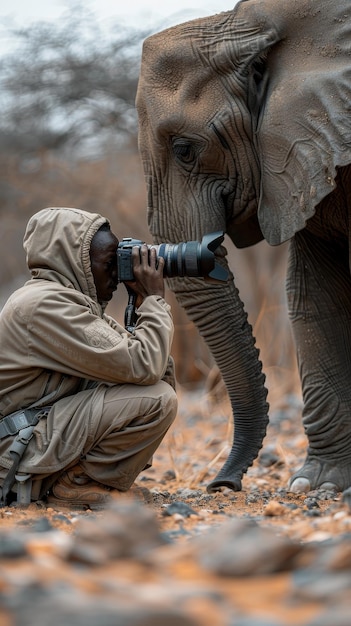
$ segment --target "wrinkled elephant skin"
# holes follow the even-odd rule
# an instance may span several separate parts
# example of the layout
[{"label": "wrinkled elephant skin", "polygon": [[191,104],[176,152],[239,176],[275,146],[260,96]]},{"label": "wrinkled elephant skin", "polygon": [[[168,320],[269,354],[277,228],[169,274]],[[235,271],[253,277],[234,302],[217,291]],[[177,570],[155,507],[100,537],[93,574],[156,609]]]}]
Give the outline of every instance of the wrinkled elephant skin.
[{"label": "wrinkled elephant skin", "polygon": [[[290,239],[290,253],[287,282],[288,304],[295,340],[304,401],[303,421],[309,444],[305,465],[291,478],[290,489],[301,492],[323,486],[344,490],[351,485],[351,284],[349,262],[349,217],[351,206],[351,6],[349,0],[243,0],[231,11],[181,24],[145,39],[137,98],[139,121],[139,143],[148,191],[148,221],[155,241],[175,242],[198,239],[208,232],[224,230],[238,248],[253,245],[263,238],[274,246]],[[172,279],[171,286],[192,320],[197,324],[220,368],[232,403],[234,418],[234,439],[231,454],[208,490],[223,488],[241,489],[241,477],[258,454],[265,434],[268,410],[264,374],[244,310],[232,278],[225,284],[210,285],[200,279]],[[220,248],[218,261],[227,267],[226,249]]]}]

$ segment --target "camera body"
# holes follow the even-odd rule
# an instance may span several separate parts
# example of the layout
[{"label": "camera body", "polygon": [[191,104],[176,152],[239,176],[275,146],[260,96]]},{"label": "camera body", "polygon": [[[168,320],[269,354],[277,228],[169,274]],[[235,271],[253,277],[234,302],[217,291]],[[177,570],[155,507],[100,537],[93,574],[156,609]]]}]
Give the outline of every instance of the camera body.
[{"label": "camera body", "polygon": [[134,281],[132,257],[132,249],[135,245],[140,248],[143,243],[145,243],[140,240],[131,238],[123,238],[121,242],[119,242],[117,253],[118,278],[118,282]]},{"label": "camera body", "polygon": [[[203,236],[201,243],[197,241],[183,242],[175,244],[162,243],[158,245],[148,245],[148,249],[155,248],[159,257],[163,257],[165,261],[164,268],[164,277],[186,276],[193,277],[202,277],[209,282],[224,282],[228,280],[228,273],[226,269],[217,262],[214,252],[224,239],[224,235],[223,230]],[[143,241],[131,238],[123,238],[119,244],[117,250],[118,280],[120,282],[134,281],[132,254],[132,250],[134,246],[141,247],[144,243]]]}]

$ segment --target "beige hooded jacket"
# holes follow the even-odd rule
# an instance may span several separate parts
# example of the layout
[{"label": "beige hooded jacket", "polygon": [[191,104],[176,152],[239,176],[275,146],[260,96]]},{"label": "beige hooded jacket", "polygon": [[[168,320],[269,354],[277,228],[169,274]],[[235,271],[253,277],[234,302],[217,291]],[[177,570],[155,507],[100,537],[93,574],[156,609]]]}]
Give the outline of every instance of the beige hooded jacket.
[{"label": "beige hooded jacket", "polygon": [[[168,362],[173,334],[173,325],[169,306],[162,297],[148,296],[137,311],[139,316],[134,336],[127,332],[124,327],[104,313],[104,308],[98,303],[90,262],[89,250],[93,236],[107,220],[101,216],[73,208],[48,208],[37,213],[29,221],[24,238],[24,247],[32,277],[9,298],[0,315],[0,418],[20,408],[25,408],[48,394],[52,394],[50,404],[61,398],[71,396],[100,382],[151,385],[164,377]],[[0,465],[8,468],[8,459],[3,458],[4,447],[3,440],[0,444]],[[81,436],[85,425],[77,420],[77,439]],[[62,426],[70,419],[66,409],[70,405],[66,403]],[[74,401],[71,412],[77,412]]]}]

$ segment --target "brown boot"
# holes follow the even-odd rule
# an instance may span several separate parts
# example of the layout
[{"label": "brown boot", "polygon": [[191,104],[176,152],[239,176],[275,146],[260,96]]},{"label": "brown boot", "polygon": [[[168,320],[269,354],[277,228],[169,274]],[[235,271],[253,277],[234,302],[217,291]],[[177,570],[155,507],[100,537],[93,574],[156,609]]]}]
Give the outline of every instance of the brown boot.
[{"label": "brown boot", "polygon": [[47,502],[49,506],[53,505],[72,508],[81,508],[100,509],[108,506],[111,502],[117,491],[101,484],[93,480],[87,476],[78,464],[72,468],[64,472],[53,485],[47,498]]}]

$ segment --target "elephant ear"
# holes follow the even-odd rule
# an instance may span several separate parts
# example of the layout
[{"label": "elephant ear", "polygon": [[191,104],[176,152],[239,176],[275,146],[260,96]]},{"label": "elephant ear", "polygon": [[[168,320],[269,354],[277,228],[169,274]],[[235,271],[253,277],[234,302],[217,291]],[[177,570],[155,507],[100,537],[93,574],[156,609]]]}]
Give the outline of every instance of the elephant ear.
[{"label": "elephant ear", "polygon": [[267,57],[266,68],[268,78],[264,100],[259,116],[257,132],[258,145],[257,150],[260,158],[261,184],[258,218],[263,235],[270,244],[277,245],[290,238],[305,226],[306,222],[315,212],[316,205],[335,188],[337,168],[351,164],[351,0],[293,0],[279,2],[271,0],[254,1],[245,0],[236,8],[237,20],[242,15],[247,23],[257,23],[262,11],[262,23],[271,23],[279,33],[281,40],[270,51]]}]

